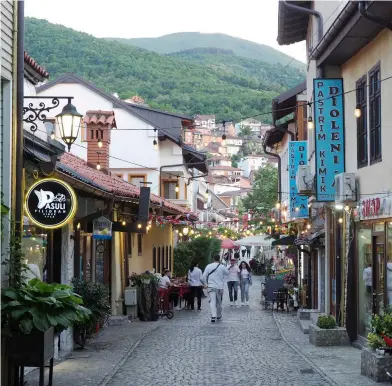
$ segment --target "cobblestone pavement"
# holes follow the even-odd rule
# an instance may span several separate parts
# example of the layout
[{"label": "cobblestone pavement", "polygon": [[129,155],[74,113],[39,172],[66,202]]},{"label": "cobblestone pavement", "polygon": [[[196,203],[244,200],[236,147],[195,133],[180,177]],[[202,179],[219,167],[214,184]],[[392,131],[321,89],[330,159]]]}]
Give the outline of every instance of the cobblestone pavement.
[{"label": "cobblestone pavement", "polygon": [[286,342],[293,347],[298,352],[305,357],[307,361],[318,368],[328,377],[332,384],[337,385],[348,385],[355,384],[355,386],[365,386],[376,385],[377,383],[360,374],[361,350],[349,346],[335,347],[315,347],[309,343],[309,335],[305,335],[300,329],[295,316],[288,313],[279,312],[275,312],[274,316],[281,333]]},{"label": "cobblestone pavement", "polygon": [[108,386],[168,385],[175,386],[197,386],[208,385],[221,386],[302,385],[328,385],[332,384],[319,371],[316,367],[309,364],[282,339],[271,312],[262,311],[260,304],[260,281],[256,279],[251,289],[251,307],[230,307],[225,298],[222,321],[211,325],[208,310],[208,301],[204,299],[201,312],[193,311],[183,311],[176,313],[172,320],[168,320],[151,333],[146,336],[132,354],[122,365],[112,379],[108,382]]}]

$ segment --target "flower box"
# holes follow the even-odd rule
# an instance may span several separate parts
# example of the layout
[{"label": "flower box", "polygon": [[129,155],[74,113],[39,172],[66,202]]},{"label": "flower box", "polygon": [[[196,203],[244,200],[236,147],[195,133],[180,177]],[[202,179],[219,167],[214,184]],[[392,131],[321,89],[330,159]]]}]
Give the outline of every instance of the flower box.
[{"label": "flower box", "polygon": [[323,329],[313,324],[309,324],[309,342],[316,346],[342,346],[349,345],[350,343],[348,335],[346,329],[341,327],[337,327],[330,329]]},{"label": "flower box", "polygon": [[361,374],[366,376],[376,382],[388,382],[391,380],[386,376],[386,371],[390,371],[392,367],[392,356],[388,355],[380,355],[373,349],[367,348],[363,348],[361,355]]}]

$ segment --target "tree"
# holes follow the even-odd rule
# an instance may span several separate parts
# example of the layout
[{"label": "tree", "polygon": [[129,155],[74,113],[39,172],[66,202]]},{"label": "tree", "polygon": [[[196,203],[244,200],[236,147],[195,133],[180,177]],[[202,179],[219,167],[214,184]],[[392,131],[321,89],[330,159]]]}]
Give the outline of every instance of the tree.
[{"label": "tree", "polygon": [[275,206],[278,199],[278,172],[276,167],[267,164],[265,167],[258,170],[255,174],[254,184],[252,189],[244,199],[243,197],[242,204],[246,210],[253,210],[254,213],[261,215],[268,216],[270,212]]},{"label": "tree", "polygon": [[238,163],[241,159],[241,156],[238,154],[233,154],[231,158],[232,165],[231,166],[236,168],[238,167]]},{"label": "tree", "polygon": [[253,133],[250,126],[243,125],[240,127],[240,131],[238,135],[238,136],[243,138],[250,137],[254,134]]}]

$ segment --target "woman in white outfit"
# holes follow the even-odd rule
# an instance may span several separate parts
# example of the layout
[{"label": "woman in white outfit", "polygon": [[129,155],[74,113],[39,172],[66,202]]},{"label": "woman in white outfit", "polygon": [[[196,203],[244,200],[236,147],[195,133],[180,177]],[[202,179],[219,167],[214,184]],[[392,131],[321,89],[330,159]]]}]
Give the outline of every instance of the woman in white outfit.
[{"label": "woman in white outfit", "polygon": [[248,306],[249,298],[249,288],[252,284],[252,278],[250,266],[244,261],[242,261],[240,265],[240,278],[241,298],[242,306]]}]

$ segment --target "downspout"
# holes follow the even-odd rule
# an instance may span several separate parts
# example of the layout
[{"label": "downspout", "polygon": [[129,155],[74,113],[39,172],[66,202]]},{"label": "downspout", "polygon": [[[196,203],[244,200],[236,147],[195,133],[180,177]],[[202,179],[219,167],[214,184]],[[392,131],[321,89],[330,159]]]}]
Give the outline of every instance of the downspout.
[{"label": "downspout", "polygon": [[308,255],[308,272],[307,291],[307,305],[308,309],[311,309],[312,301],[311,281],[311,274],[312,270],[311,263],[311,252],[305,249],[302,249],[301,246],[297,246],[298,251]]},{"label": "downspout", "polygon": [[22,233],[23,220],[22,222],[23,210],[24,182],[23,147],[23,115],[24,93],[24,1],[19,1],[17,9],[17,77],[16,82],[17,98],[16,111],[17,117],[15,137],[15,189],[15,236],[19,239]]},{"label": "downspout", "polygon": [[312,15],[316,17],[318,24],[318,43],[322,40],[323,34],[323,19],[321,13],[318,12],[312,9],[305,8],[288,2],[289,1],[283,1],[284,5],[289,9],[295,10],[295,11],[308,14],[308,15]]},{"label": "downspout", "polygon": [[392,31],[392,22],[375,15],[372,14],[367,11],[366,6],[366,1],[359,1],[358,4],[358,9],[360,13],[364,18],[374,22],[375,23],[379,25]]}]

